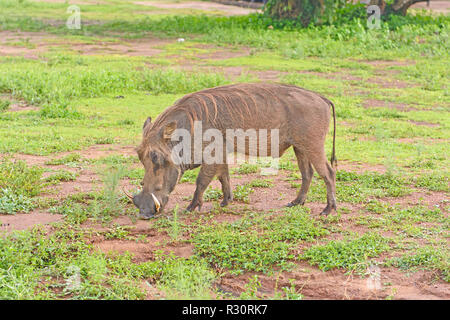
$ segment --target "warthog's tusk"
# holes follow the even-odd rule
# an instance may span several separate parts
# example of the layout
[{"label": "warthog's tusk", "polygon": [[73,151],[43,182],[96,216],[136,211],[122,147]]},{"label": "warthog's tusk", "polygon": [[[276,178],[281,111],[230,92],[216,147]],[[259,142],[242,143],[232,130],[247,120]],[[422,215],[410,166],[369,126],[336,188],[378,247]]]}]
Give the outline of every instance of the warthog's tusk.
[{"label": "warthog's tusk", "polygon": [[132,196],[128,193],[127,192],[124,188],[123,186],[122,189],[122,190],[127,197],[131,200],[133,200],[133,196]]},{"label": "warthog's tusk", "polygon": [[159,212],[161,206],[160,203],[155,195],[153,193],[151,194],[154,201],[155,202],[156,212]]}]

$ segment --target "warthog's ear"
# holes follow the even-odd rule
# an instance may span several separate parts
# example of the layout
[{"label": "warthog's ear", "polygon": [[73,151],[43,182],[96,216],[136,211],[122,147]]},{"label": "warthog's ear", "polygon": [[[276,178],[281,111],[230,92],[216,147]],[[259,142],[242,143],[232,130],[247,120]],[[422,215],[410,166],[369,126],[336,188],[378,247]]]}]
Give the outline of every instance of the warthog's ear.
[{"label": "warthog's ear", "polygon": [[151,123],[151,119],[152,121],[151,117],[148,117],[144,123],[143,128],[144,130],[146,126]]},{"label": "warthog's ear", "polygon": [[171,137],[173,133],[177,127],[177,123],[174,121],[169,123],[164,127],[163,132],[163,138],[166,139],[171,139]]}]

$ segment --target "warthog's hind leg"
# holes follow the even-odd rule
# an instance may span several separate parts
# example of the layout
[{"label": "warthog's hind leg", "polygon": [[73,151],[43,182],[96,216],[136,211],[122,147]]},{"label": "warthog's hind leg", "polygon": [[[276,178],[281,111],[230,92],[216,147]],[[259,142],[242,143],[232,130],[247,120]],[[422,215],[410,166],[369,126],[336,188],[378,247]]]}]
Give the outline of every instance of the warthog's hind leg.
[{"label": "warthog's hind leg", "polygon": [[229,173],[228,164],[223,164],[225,165],[221,165],[217,173],[219,181],[221,182],[223,195],[223,200],[219,206],[223,207],[229,204],[233,199],[233,195],[231,190],[230,181],[230,177]]},{"label": "warthog's hind leg", "polygon": [[302,181],[300,190],[297,197],[291,202],[287,204],[287,207],[291,207],[297,205],[304,205],[307,195],[312,179],[314,172],[312,165],[306,157],[304,153],[301,152],[299,148],[294,147],[294,151],[296,155],[299,169],[300,169],[302,177]]},{"label": "warthog's hind leg", "polygon": [[327,205],[320,215],[327,215],[334,211],[337,209],[336,204],[336,175],[335,171],[331,166],[327,160],[324,153],[321,161],[313,162],[314,167],[318,173],[322,178],[326,184],[327,192]]}]

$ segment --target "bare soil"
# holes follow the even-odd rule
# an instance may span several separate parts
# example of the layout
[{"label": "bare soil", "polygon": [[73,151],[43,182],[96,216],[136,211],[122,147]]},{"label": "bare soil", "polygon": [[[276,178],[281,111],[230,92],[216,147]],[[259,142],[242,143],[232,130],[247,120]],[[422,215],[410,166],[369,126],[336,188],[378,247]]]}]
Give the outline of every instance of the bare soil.
[{"label": "bare soil", "polygon": [[164,51],[160,47],[175,41],[148,37],[137,39],[120,39],[117,41],[99,41],[93,44],[75,40],[68,41],[62,38],[60,39],[45,33],[35,32],[22,32],[0,31],[0,55],[11,56],[21,56],[31,59],[37,59],[41,55],[50,51],[56,47],[64,47],[79,54],[86,55],[109,55],[114,54],[132,56],[154,56]]},{"label": "bare soil", "polygon": [[415,4],[410,8],[420,9],[423,9],[430,10],[436,13],[442,13],[447,14],[450,10],[450,2],[448,1],[430,1],[430,5],[428,6],[426,2],[423,2]]},{"label": "bare soil", "polygon": [[385,101],[372,99],[367,99],[369,100],[364,101],[363,106],[366,108],[378,108],[376,107],[395,109],[400,111],[404,111],[421,110],[410,106],[406,104],[398,103],[394,103],[389,101]]},{"label": "bare soil", "polygon": [[284,272],[271,276],[255,273],[248,273],[238,276],[224,276],[217,284],[218,288],[235,296],[239,296],[244,291],[246,285],[251,277],[258,274],[258,279],[261,283],[261,288],[257,291],[263,296],[269,297],[281,292],[283,287],[288,288],[295,287],[296,292],[301,292],[306,300],[322,300],[326,299],[349,300],[385,299],[391,296],[395,299],[404,300],[427,300],[448,299],[450,295],[449,287],[436,284],[432,274],[425,272],[418,272],[408,275],[392,268],[380,268],[377,275],[361,277],[352,273],[348,274],[341,270],[331,270],[324,272],[310,266],[305,262],[299,262],[293,272]]},{"label": "bare soil", "polygon": [[246,8],[236,6],[228,5],[212,2],[195,1],[183,2],[168,2],[146,1],[136,1],[132,3],[140,5],[149,6],[164,9],[191,9],[207,11],[214,12],[219,12],[225,15],[231,16],[232,15],[244,15],[258,11],[256,9]]},{"label": "bare soil", "polygon": [[10,232],[14,230],[23,230],[30,229],[38,225],[45,225],[53,223],[62,221],[63,217],[60,215],[54,214],[44,211],[37,210],[29,213],[18,214],[12,215],[0,215],[0,233],[3,231]]}]

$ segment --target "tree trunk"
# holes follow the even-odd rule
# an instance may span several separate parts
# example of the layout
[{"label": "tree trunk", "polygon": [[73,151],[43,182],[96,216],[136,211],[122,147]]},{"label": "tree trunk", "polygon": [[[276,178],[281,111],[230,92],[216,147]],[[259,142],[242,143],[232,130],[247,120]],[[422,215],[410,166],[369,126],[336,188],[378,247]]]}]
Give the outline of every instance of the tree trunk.
[{"label": "tree trunk", "polygon": [[431,0],[395,0],[393,4],[386,4],[386,0],[370,0],[369,4],[372,5],[377,5],[380,7],[382,16],[383,15],[395,14],[402,15],[406,15],[407,10],[414,4],[416,3],[423,2],[428,2]]}]

